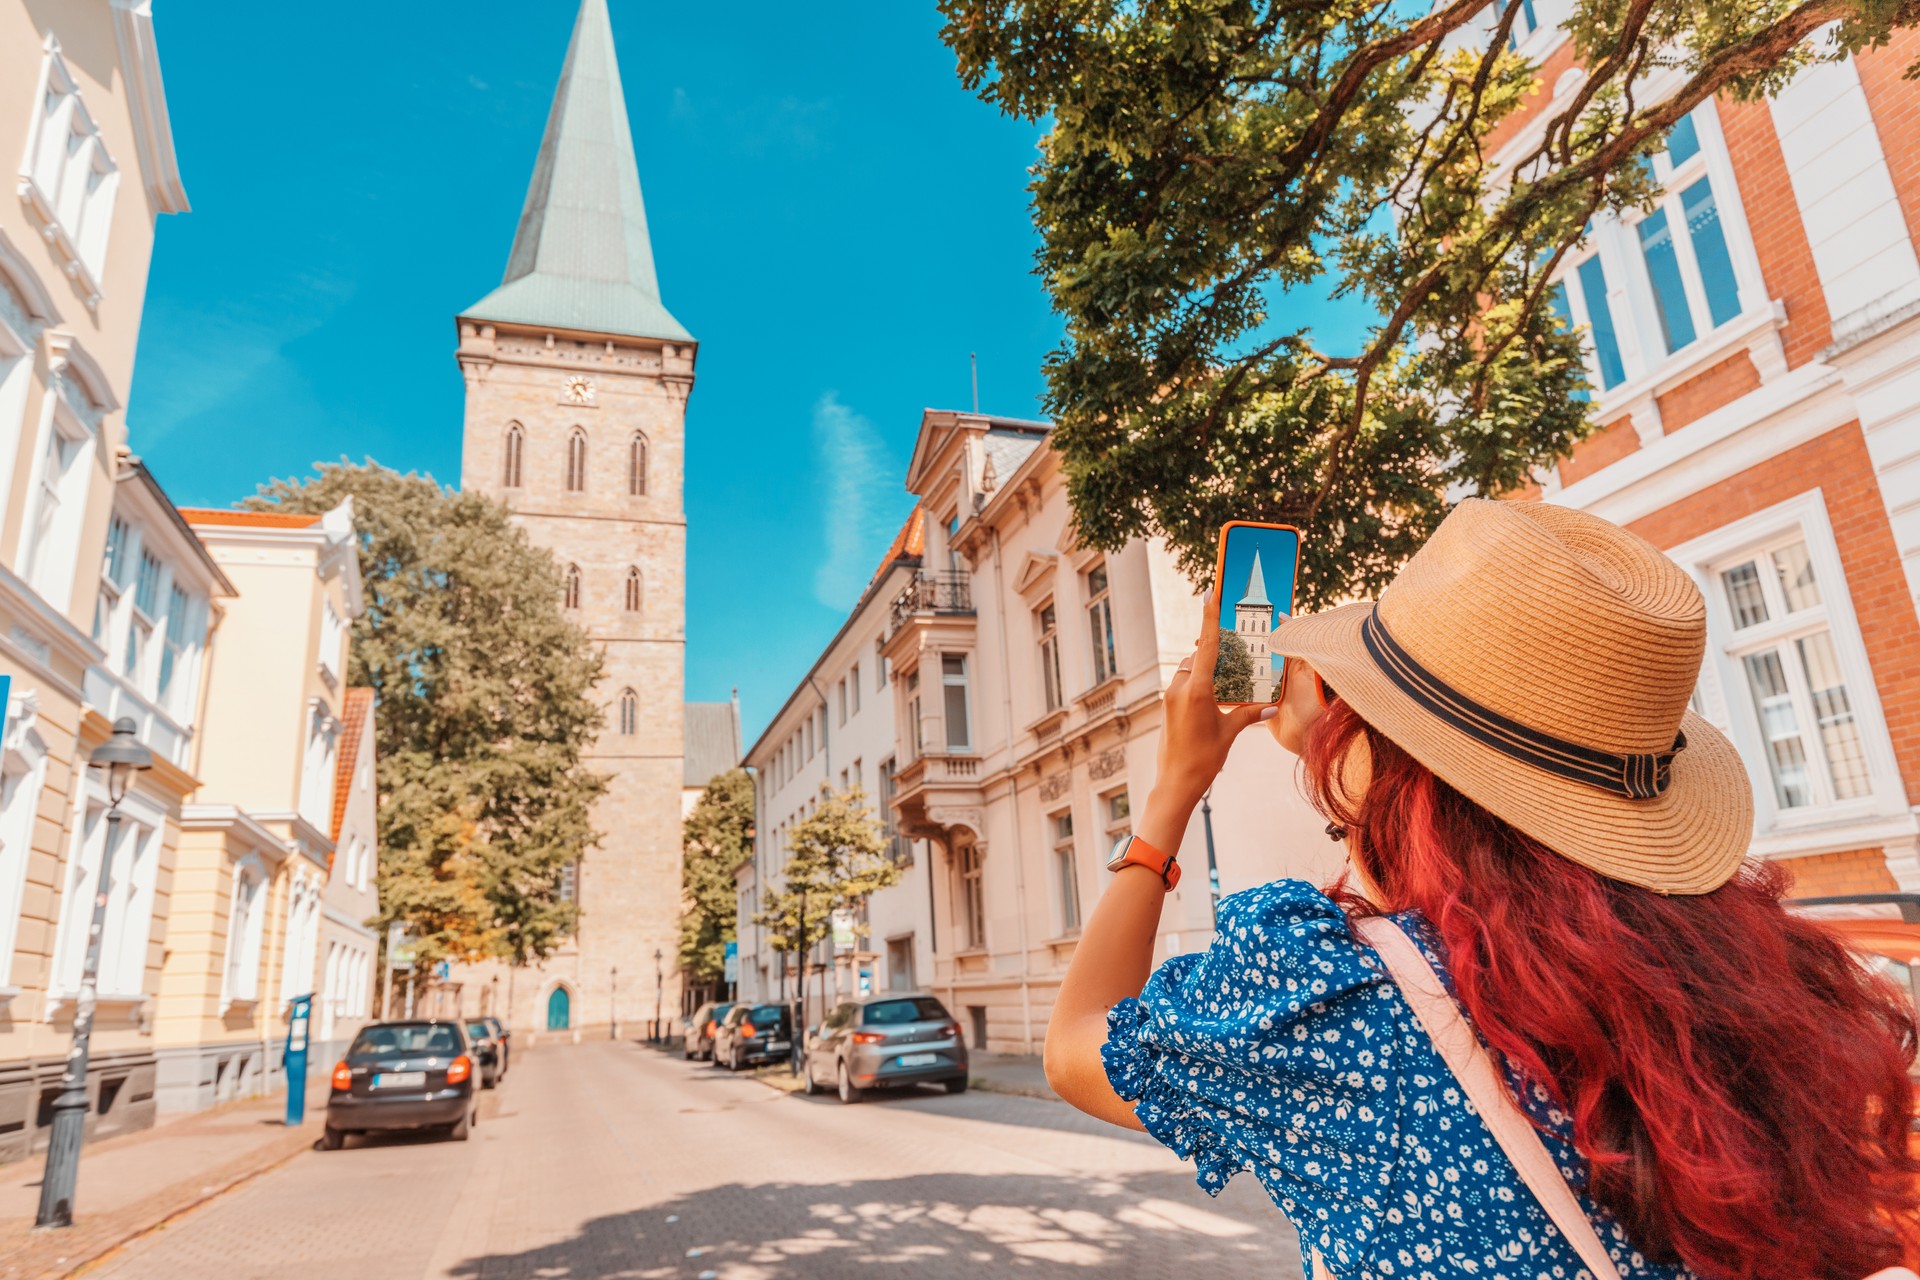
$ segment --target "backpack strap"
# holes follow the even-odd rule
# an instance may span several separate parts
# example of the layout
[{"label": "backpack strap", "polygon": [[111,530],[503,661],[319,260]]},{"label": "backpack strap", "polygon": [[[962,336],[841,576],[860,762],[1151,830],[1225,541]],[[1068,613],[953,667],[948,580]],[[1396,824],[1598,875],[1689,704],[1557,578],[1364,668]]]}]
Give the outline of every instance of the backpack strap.
[{"label": "backpack strap", "polygon": [[1486,1050],[1426,957],[1397,924],[1382,915],[1352,921],[1353,929],[1379,953],[1415,1017],[1543,1209],[1597,1280],[1624,1280],[1534,1127],[1519,1107]]}]

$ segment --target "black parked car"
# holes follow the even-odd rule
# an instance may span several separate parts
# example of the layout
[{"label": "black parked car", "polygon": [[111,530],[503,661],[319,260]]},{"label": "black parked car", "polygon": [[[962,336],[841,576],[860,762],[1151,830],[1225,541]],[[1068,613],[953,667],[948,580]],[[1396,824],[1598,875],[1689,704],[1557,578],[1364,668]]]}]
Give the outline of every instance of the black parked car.
[{"label": "black parked car", "polygon": [[501,1043],[496,1037],[490,1021],[486,1019],[473,1019],[465,1023],[471,1054],[479,1071],[482,1089],[494,1088],[502,1071]]},{"label": "black parked car", "polygon": [[724,1065],[733,1071],[757,1063],[780,1060],[789,1056],[792,1048],[792,1020],[787,1006],[776,1004],[751,1005],[736,1004],[718,1027],[713,1045],[713,1057],[716,1065]]},{"label": "black parked car", "polygon": [[496,1016],[486,1015],[479,1020],[490,1025],[499,1048],[500,1059],[498,1077],[503,1078],[510,1064],[510,1052],[511,1030],[503,1020]]},{"label": "black parked car", "polygon": [[684,1057],[688,1060],[713,1058],[715,1037],[719,1024],[735,1006],[733,1002],[710,1002],[701,1006],[685,1023],[683,1042]]},{"label": "black parked car", "polygon": [[439,1129],[454,1141],[465,1141],[475,1117],[475,1061],[461,1023],[441,1019],[372,1023],[360,1031],[333,1072],[322,1145],[327,1151],[342,1148],[346,1135],[378,1131]]}]

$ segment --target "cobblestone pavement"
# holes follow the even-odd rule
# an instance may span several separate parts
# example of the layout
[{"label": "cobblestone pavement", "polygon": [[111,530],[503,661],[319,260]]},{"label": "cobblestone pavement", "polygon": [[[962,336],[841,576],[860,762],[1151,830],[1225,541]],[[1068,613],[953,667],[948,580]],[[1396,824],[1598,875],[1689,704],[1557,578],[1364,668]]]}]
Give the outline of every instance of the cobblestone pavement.
[{"label": "cobblestone pavement", "polygon": [[323,1273],[365,1280],[577,1280],[611,1277],[657,1280],[828,1280],[894,1271],[921,1280],[1015,1274],[1035,1280],[1208,1276],[1213,1280],[1298,1280],[1301,1274],[1293,1233],[1249,1177],[1209,1201],[1174,1157],[1144,1138],[1102,1125],[1058,1102],[1004,1094],[911,1094],[842,1107],[834,1099],[781,1095],[750,1079],[625,1044],[542,1047],[519,1058],[465,1144],[402,1137],[355,1143],[343,1152],[309,1152],[134,1243],[84,1273],[121,1280],[291,1278]]}]

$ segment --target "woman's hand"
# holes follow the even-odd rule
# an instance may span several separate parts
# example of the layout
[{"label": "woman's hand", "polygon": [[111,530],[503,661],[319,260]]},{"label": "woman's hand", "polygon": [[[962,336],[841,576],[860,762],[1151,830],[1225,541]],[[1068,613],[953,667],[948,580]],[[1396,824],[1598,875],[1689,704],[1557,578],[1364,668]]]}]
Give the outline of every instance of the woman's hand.
[{"label": "woman's hand", "polygon": [[1219,646],[1218,601],[1216,593],[1208,594],[1203,625],[1194,653],[1181,663],[1169,685],[1164,701],[1165,717],[1158,754],[1158,775],[1155,788],[1174,804],[1195,805],[1223,767],[1235,738],[1247,727],[1279,714],[1275,705],[1249,705],[1223,710],[1213,696],[1213,674]]},{"label": "woman's hand", "polygon": [[1274,738],[1284,749],[1297,755],[1303,755],[1309,730],[1325,711],[1325,705],[1320,696],[1320,681],[1314,669],[1302,659],[1289,657],[1287,663],[1286,685],[1282,698],[1278,701],[1279,714],[1266,723]]}]

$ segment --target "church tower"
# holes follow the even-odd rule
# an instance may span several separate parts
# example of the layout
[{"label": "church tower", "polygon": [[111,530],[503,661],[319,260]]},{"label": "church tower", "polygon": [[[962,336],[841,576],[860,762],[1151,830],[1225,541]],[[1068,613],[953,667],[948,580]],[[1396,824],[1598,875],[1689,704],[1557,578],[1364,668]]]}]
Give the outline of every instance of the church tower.
[{"label": "church tower", "polygon": [[697,345],[661,302],[606,0],[582,0],[501,286],[460,314],[458,357],[466,394],[461,486],[501,499],[534,542],[552,550],[562,569],[562,602],[607,656],[600,694],[607,720],[586,764],[611,780],[592,817],[601,843],[583,854],[569,881],[582,915],[575,935],[545,964],[515,971],[496,965],[467,966],[457,973],[466,1012],[496,1012],[522,1033],[604,1028],[616,1017],[633,1033],[654,1016],[677,1017],[685,615],[684,421]]},{"label": "church tower", "polygon": [[1273,698],[1274,681],[1270,635],[1274,608],[1267,598],[1259,552],[1255,550],[1246,591],[1236,605],[1236,631],[1245,644],[1253,664],[1253,702],[1267,702]]}]

